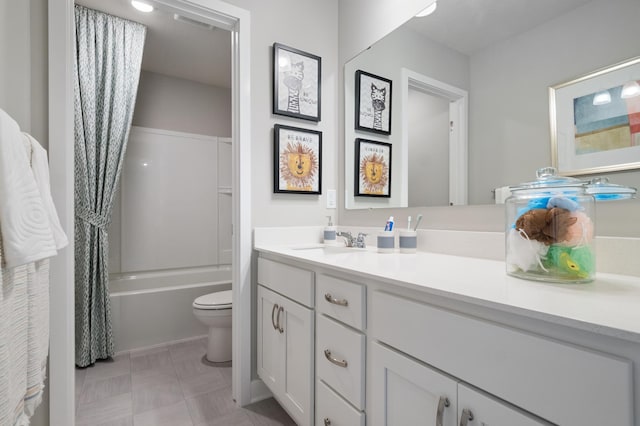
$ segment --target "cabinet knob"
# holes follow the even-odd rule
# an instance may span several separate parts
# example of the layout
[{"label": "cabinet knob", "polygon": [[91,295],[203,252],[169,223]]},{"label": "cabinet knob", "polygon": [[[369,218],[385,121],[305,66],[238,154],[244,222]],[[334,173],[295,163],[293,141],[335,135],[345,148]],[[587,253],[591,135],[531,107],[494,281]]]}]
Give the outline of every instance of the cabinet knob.
[{"label": "cabinet knob", "polygon": [[325,348],[324,353],[325,357],[332,363],[336,365],[341,367],[346,368],[348,364],[346,360],[340,360],[332,356],[331,351]]},{"label": "cabinet knob", "polygon": [[327,293],[326,293],[324,297],[326,298],[324,299],[330,303],[341,306],[348,306],[348,300],[344,299],[339,300],[339,299],[334,298],[331,294]]},{"label": "cabinet knob", "polygon": [[278,304],[274,304],[272,310],[271,317],[272,321],[272,325],[275,330],[278,330],[278,326],[276,324],[274,317],[275,312],[278,308]]},{"label": "cabinet knob", "polygon": [[436,423],[435,421],[436,426],[443,426],[443,420],[444,412],[445,408],[450,406],[450,402],[448,398],[442,395],[439,399],[436,416]]},{"label": "cabinet knob", "polygon": [[331,420],[328,418],[324,418],[324,426],[330,426],[331,424]]},{"label": "cabinet knob", "polygon": [[462,414],[461,414],[459,426],[467,426],[469,421],[472,421],[474,418],[473,414],[470,409],[466,408],[462,410]]},{"label": "cabinet knob", "polygon": [[277,317],[277,322],[278,330],[281,334],[284,332],[284,328],[282,326],[280,322],[280,315],[283,311],[284,313],[284,309],[281,305],[278,310]]}]

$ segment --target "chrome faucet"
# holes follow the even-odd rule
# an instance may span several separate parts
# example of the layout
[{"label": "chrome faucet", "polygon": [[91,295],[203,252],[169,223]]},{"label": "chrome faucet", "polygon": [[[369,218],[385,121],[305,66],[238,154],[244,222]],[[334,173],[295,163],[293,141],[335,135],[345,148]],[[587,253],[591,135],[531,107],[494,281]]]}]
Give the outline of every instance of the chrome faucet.
[{"label": "chrome faucet", "polygon": [[346,247],[366,248],[365,240],[366,233],[359,232],[356,238],[348,231],[337,231],[336,235],[344,238]]}]

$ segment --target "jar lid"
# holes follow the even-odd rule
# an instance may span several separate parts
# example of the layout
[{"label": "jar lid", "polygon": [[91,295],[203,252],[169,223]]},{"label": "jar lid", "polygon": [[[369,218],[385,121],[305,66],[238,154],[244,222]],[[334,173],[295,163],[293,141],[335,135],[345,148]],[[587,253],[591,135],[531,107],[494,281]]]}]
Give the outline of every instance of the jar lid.
[{"label": "jar lid", "polygon": [[635,198],[637,189],[633,187],[609,183],[608,177],[597,177],[586,182],[586,192],[591,195],[593,195],[596,200],[601,201],[618,200]]},{"label": "jar lid", "polygon": [[537,179],[535,181],[524,183],[510,187],[511,191],[534,190],[558,189],[563,189],[575,191],[583,191],[585,186],[585,182],[575,178],[557,175],[555,167],[545,167],[537,170],[536,175]]}]

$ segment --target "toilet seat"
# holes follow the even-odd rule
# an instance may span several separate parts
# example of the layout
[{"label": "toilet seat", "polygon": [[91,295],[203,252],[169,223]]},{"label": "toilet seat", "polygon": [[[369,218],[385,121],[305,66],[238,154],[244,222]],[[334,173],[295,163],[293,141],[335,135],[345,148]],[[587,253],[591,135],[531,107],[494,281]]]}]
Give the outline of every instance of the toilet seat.
[{"label": "toilet seat", "polygon": [[216,292],[201,296],[195,299],[193,303],[193,308],[204,310],[219,310],[232,309],[232,290],[228,290],[224,291]]}]

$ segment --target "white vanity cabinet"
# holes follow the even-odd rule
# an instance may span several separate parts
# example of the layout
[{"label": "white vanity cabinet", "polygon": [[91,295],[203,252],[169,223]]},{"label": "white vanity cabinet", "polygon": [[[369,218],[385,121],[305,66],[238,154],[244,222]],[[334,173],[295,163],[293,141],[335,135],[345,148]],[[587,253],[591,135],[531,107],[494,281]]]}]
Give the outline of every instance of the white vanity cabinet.
[{"label": "white vanity cabinet", "polygon": [[[509,413],[510,405],[534,414],[530,423],[517,423],[494,421],[495,425],[546,424],[544,420],[561,425],[610,425],[631,426],[633,422],[633,386],[632,363],[628,360],[546,338],[381,291],[374,291],[371,300],[370,325],[369,336],[418,360],[403,372],[409,379],[422,363],[443,372],[458,382],[468,384],[467,389],[473,395],[472,386],[496,397],[493,406],[500,408],[500,413],[489,408],[492,404],[483,404],[482,415],[503,418],[501,413]],[[379,376],[395,368],[387,361],[390,356],[379,361],[372,361],[372,374]],[[383,396],[398,392],[379,385],[371,392],[379,397],[369,406],[375,407]],[[471,408],[461,401],[459,388],[456,412]],[[403,381],[403,398],[410,398],[410,386]],[[425,403],[433,408],[433,399],[441,397],[435,392]],[[397,424],[374,421],[374,425]],[[483,400],[478,396],[475,400],[477,405]],[[424,390],[416,390],[418,396]]]},{"label": "white vanity cabinet", "polygon": [[316,369],[318,397],[316,401],[316,425],[349,426],[365,425],[365,411],[366,337],[364,333],[366,307],[365,286],[358,283],[319,273],[317,277],[316,288]]},{"label": "white vanity cabinet", "polygon": [[258,310],[257,315],[257,371],[259,376],[272,392],[274,396],[300,426],[313,425],[314,391],[314,327],[313,302],[313,286],[314,272],[308,271],[265,259],[259,259],[257,306]]},{"label": "white vanity cabinet", "polygon": [[[532,297],[562,297],[567,290],[573,293],[590,292],[589,304],[596,310],[601,297],[619,297],[598,288],[537,286],[505,276],[502,264],[418,253],[410,256],[392,254],[376,259],[377,253],[357,252],[340,257],[267,247],[258,258],[258,374],[299,425],[336,426],[396,426],[417,425],[450,426],[528,426],[551,425],[574,426],[640,426],[640,372],[640,338],[594,323],[587,326],[567,315],[548,315],[520,306]],[[493,294],[508,292],[510,304],[485,301],[464,294],[464,281]],[[599,283],[604,289],[633,291],[626,279]],[[431,265],[412,278],[395,271],[424,264]],[[617,303],[619,315],[630,315],[632,304]],[[467,277],[467,261],[475,272],[489,267],[485,274]],[[565,300],[562,306],[569,310],[573,307]]]},{"label": "white vanity cabinet", "polygon": [[532,426],[551,425],[542,419],[538,419],[485,394],[459,382],[455,379],[379,343],[373,343],[371,349],[371,378],[370,413],[371,425],[399,426],[420,424],[437,426],[476,425],[507,426]]}]

